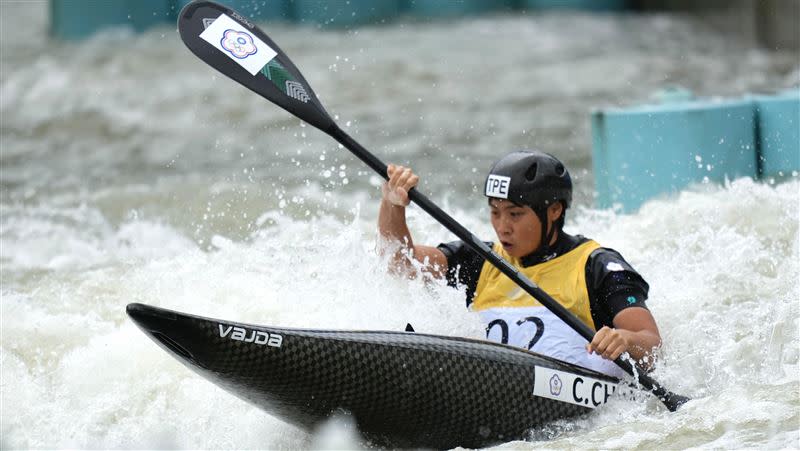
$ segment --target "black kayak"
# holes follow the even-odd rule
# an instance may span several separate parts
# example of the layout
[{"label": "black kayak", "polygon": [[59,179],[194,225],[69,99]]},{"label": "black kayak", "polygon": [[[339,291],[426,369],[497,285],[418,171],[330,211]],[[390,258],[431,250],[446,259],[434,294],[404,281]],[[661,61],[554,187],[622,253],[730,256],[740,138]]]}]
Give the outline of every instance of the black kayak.
[{"label": "black kayak", "polygon": [[468,447],[475,448],[525,438],[530,430],[551,421],[585,414],[607,401],[619,383],[617,379],[583,368],[517,348],[486,341],[403,332],[314,330],[267,327],[201,317],[141,304],[127,305],[127,313],[146,334],[183,364],[224,389],[277,417],[310,431],[338,411],[351,415],[364,437],[379,446],[438,448]]}]

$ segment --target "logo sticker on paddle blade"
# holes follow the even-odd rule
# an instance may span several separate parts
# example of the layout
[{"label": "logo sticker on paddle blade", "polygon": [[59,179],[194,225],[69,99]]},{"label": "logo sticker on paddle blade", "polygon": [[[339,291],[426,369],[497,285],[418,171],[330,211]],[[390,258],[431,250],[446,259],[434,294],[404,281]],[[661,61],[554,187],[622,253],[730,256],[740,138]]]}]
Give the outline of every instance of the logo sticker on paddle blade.
[{"label": "logo sticker on paddle blade", "polygon": [[265,77],[271,81],[286,95],[307,104],[310,99],[310,97],[301,83],[297,82],[291,74],[275,58],[262,68],[261,72]]},{"label": "logo sticker on paddle blade", "polygon": [[271,60],[277,55],[275,51],[239,23],[224,14],[215,19],[200,35],[201,38],[228,56],[254,76]]},{"label": "logo sticker on paddle blade", "polygon": [[209,18],[203,18],[202,21],[204,29],[206,29],[217,19]]}]

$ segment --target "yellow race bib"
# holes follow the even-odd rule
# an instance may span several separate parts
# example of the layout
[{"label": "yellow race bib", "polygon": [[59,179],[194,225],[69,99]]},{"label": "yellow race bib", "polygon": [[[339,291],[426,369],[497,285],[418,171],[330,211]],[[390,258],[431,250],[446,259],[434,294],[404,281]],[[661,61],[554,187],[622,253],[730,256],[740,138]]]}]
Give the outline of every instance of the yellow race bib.
[{"label": "yellow race bib", "polygon": [[[590,240],[570,251],[549,261],[529,267],[523,267],[518,259],[507,254],[499,243],[494,245],[494,250],[532,281],[591,328],[596,330],[590,311],[590,304],[585,274],[585,267],[591,253],[600,247],[596,241]],[[493,308],[535,307],[542,305],[510,279],[487,261],[483,263],[476,290],[476,295],[470,307],[477,312]]]}]

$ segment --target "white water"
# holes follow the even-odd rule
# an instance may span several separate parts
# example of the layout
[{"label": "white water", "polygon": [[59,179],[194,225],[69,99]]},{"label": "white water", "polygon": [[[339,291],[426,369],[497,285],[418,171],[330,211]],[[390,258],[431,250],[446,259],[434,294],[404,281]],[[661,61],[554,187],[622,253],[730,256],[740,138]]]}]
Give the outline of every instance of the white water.
[{"label": "white water", "polygon": [[[374,251],[377,179],[332,141],[205,67],[185,50],[168,27],[139,36],[110,33],[81,44],[53,44],[39,37],[45,26],[44,5],[2,4],[2,56],[0,94],[2,133],[0,357],[0,448],[338,448],[362,446],[347,419],[338,419],[311,436],[234,398],[184,368],[138,331],[123,312],[127,302],[141,302],[213,317],[282,326],[402,330],[409,321],[420,332],[480,337],[480,324],[463,307],[463,295],[440,285],[400,280],[387,275]],[[798,448],[800,441],[800,183],[795,179],[774,186],[740,179],[723,186],[698,186],[676,196],[647,203],[637,214],[623,215],[591,209],[591,178],[587,111],[596,105],[635,103],[666,84],[681,83],[707,95],[736,95],[797,85],[800,70],[796,55],[747,50],[680,18],[563,15],[532,18],[497,17],[444,24],[400,24],[348,33],[276,28],[270,32],[300,67],[330,110],[367,146],[387,161],[412,162],[424,176],[424,191],[477,235],[492,238],[483,199],[476,190],[490,161],[509,147],[538,146],[565,158],[576,178],[578,200],[566,227],[622,252],[651,284],[650,305],[666,344],[656,380],[695,399],[676,413],[665,412],[656,401],[614,403],[591,418],[540,427],[529,442],[510,443],[500,448]],[[418,210],[410,211],[416,240],[433,244],[453,238]]]}]

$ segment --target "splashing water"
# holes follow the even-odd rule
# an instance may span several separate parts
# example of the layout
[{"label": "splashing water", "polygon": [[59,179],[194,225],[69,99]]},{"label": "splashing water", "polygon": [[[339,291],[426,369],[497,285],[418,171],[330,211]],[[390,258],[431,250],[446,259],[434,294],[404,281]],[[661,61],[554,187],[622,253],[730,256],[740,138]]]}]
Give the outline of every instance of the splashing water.
[{"label": "splashing water", "polygon": [[[43,38],[46,22],[43,4],[3,4],[0,82],[2,134],[0,357],[2,380],[0,448],[325,448],[365,446],[346,419],[337,418],[309,435],[240,401],[181,366],[139,332],[123,313],[126,303],[142,302],[211,317],[291,327],[403,330],[409,321],[417,331],[477,338],[483,333],[476,317],[464,308],[463,294],[438,283],[402,280],[389,275],[374,248],[379,179],[333,142],[194,60],[168,27],[135,36],[116,30],[82,43],[54,43]],[[331,112],[360,141],[385,160],[414,165],[422,176],[422,190],[478,236],[493,239],[480,187],[484,170],[502,149],[536,146],[563,157],[576,177],[576,208],[569,212],[566,228],[621,251],[651,284],[649,304],[666,344],[655,378],[674,391],[695,399],[676,413],[667,413],[656,400],[615,401],[591,417],[538,426],[528,442],[507,443],[499,448],[800,448],[800,184],[795,177],[777,186],[739,179],[722,186],[696,186],[674,196],[652,201],[630,216],[593,209],[587,111],[595,105],[635,103],[665,83],[687,85],[700,95],[732,95],[791,86],[799,81],[796,55],[748,50],[684,19],[665,16],[622,17],[562,14],[531,17],[500,16],[435,24],[403,23],[348,32],[326,32],[277,26],[268,30],[302,69]],[[408,213],[417,242],[435,244],[454,237],[414,207]]]}]

